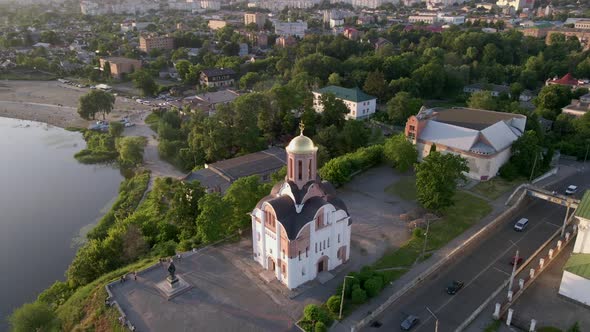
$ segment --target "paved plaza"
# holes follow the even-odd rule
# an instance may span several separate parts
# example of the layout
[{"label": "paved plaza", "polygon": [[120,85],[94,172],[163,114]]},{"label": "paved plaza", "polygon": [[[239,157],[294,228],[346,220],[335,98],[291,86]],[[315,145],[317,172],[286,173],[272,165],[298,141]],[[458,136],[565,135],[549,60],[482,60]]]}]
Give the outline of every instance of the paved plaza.
[{"label": "paved plaza", "polygon": [[239,243],[230,243],[215,247],[210,247],[188,255],[175,263],[178,274],[191,285],[192,289],[168,301],[157,289],[156,284],[167,278],[166,264],[139,274],[138,279],[116,284],[111,289],[114,297],[126,314],[129,321],[140,331],[285,331],[297,329],[294,325],[306,304],[323,302],[334,292],[345,274],[377,260],[388,249],[399,247],[409,236],[405,223],[399,220],[399,215],[415,208],[415,204],[398,200],[384,192],[385,187],[399,179],[391,167],[381,166],[367,171],[339,190],[338,194],[346,203],[353,219],[352,231],[351,258],[349,262],[330,272],[335,277],[322,283],[316,280],[304,285],[295,291],[289,291],[275,279],[264,281],[264,271],[251,257],[251,238],[242,239]]}]

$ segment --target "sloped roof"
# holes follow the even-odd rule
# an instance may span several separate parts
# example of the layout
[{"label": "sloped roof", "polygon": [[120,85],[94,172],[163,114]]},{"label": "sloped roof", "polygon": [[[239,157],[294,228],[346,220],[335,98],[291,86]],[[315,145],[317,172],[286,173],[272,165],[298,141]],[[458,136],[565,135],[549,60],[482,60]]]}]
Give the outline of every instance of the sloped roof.
[{"label": "sloped roof", "polygon": [[213,76],[230,75],[235,75],[236,73],[233,69],[225,68],[213,68],[211,69],[206,69],[202,70],[202,73],[209,77]]},{"label": "sloped roof", "polygon": [[577,208],[576,207],[575,215],[578,217],[584,218],[585,219],[590,220],[590,191],[586,191]]},{"label": "sloped roof", "polygon": [[519,136],[517,136],[503,120],[493,125],[482,130],[481,132],[496,151],[500,151],[511,145]]},{"label": "sloped roof", "polygon": [[478,131],[471,129],[437,121],[429,120],[424,128],[420,133],[420,139],[462,150],[467,151],[474,145],[478,137]]},{"label": "sloped roof", "polygon": [[577,254],[572,254],[566,263],[564,267],[565,270],[579,276],[590,280],[590,254],[583,254],[579,253]]},{"label": "sloped roof", "polygon": [[555,84],[566,85],[576,85],[578,84],[578,80],[573,77],[571,73],[568,73],[562,77],[558,79],[551,80],[550,82]]},{"label": "sloped roof", "polygon": [[369,95],[365,93],[357,87],[351,89],[330,85],[332,86],[327,86],[323,88],[316,91],[321,94],[328,93],[332,93],[338,98],[343,99],[349,101],[357,102],[361,102],[376,99],[376,97]]},{"label": "sloped roof", "polygon": [[206,166],[209,167],[208,168],[225,176],[234,181],[240,178],[252,175],[265,173],[279,169],[286,164],[286,153],[284,149],[276,147],[272,147],[266,150],[253,153],[242,156],[221,161]]}]

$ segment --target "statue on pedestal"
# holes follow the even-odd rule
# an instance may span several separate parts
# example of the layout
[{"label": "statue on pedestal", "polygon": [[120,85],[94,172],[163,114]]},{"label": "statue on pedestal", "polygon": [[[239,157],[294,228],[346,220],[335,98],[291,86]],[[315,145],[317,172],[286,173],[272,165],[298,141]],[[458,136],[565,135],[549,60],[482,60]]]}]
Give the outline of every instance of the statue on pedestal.
[{"label": "statue on pedestal", "polygon": [[175,274],[176,269],[174,263],[172,262],[171,261],[168,267],[169,277],[168,275],[167,279],[171,287],[173,287],[178,283],[178,279]]}]

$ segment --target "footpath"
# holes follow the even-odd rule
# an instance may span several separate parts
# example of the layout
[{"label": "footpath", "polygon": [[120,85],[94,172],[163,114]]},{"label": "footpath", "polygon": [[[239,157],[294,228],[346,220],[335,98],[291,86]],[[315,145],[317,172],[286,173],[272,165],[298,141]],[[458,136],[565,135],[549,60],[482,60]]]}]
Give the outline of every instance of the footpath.
[{"label": "footpath", "polygon": [[[492,212],[465,232],[448,243],[426,260],[414,266],[414,267],[384,290],[380,295],[374,298],[356,310],[350,315],[341,321],[337,323],[329,330],[333,332],[347,332],[352,330],[360,321],[364,319],[381,306],[391,297],[411,284],[420,281],[422,275],[436,263],[463,245],[466,241],[500,215],[507,209],[506,202],[512,193],[511,190],[495,200],[487,200],[492,208]],[[581,171],[578,167],[567,165],[561,165],[556,174],[548,177],[536,183],[535,187],[547,188]]]}]

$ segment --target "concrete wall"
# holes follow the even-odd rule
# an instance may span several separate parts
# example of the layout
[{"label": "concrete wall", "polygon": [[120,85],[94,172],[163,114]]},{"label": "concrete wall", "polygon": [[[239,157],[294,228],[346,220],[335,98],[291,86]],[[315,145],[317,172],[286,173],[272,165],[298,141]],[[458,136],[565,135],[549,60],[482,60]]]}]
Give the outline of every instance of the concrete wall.
[{"label": "concrete wall", "polygon": [[573,253],[577,253],[590,254],[590,221],[582,218],[577,217],[579,222],[578,227],[578,233],[574,247]]},{"label": "concrete wall", "polygon": [[586,305],[590,305],[590,280],[587,279],[567,271],[564,272],[560,286],[559,293],[560,294],[567,297],[582,303]]}]

